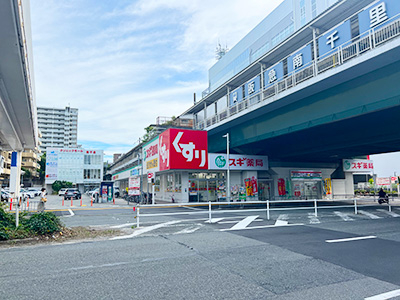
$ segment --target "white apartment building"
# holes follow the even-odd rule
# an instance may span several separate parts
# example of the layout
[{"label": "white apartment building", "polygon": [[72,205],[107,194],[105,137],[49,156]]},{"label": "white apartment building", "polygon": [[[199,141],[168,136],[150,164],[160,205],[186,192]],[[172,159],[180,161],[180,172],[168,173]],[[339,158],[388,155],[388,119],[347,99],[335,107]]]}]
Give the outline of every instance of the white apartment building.
[{"label": "white apartment building", "polygon": [[78,109],[67,106],[66,108],[61,108],[37,107],[38,127],[42,134],[40,147],[42,152],[46,151],[46,148],[50,147],[67,148],[77,148],[77,133],[78,113]]},{"label": "white apartment building", "polygon": [[100,186],[100,184],[103,178],[103,157],[104,155],[103,150],[92,150],[80,148],[54,148],[51,147],[47,148],[46,161],[46,168],[45,183],[48,190],[51,191],[51,185],[55,180],[72,182],[81,192],[87,191]]}]

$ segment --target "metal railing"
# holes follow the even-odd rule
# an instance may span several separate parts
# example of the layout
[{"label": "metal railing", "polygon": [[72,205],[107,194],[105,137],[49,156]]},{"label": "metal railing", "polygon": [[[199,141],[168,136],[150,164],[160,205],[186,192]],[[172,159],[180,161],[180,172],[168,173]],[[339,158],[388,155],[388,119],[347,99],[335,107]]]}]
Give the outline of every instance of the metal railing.
[{"label": "metal railing", "polygon": [[9,211],[16,211],[18,205],[18,210],[21,212],[36,212],[40,201],[34,200],[23,200],[19,201],[15,200],[10,201],[6,202],[6,209]]},{"label": "metal railing", "polygon": [[400,35],[400,14],[386,21],[386,25],[381,25],[379,28],[371,29],[369,31],[325,54],[312,61],[299,69],[294,71],[272,85],[262,89],[257,93],[258,101],[252,101],[253,95],[244,99],[240,102],[224,110],[220,113],[195,124],[195,128],[199,129],[203,129],[218,123],[242,111],[250,108],[256,104],[262,102],[314,77],[329,70],[344,64],[352,59],[357,57],[387,42]]},{"label": "metal railing", "polygon": [[[190,203],[170,204],[140,205],[136,205],[136,227],[140,228],[140,218],[147,217],[194,215],[204,214],[208,215],[208,220],[211,224],[213,214],[228,213],[253,212],[260,212],[265,211],[267,216],[267,220],[271,220],[270,213],[272,211],[303,210],[312,210],[315,217],[318,217],[318,210],[325,209],[351,208],[354,210],[354,214],[358,214],[359,207],[378,206],[374,199],[361,199],[353,198],[351,199],[337,199],[333,200],[325,199],[295,200],[275,200],[240,202],[213,202],[194,204]],[[196,211],[174,212],[154,213],[140,213],[140,211],[144,209],[165,208],[186,208],[189,207],[206,207],[207,209]],[[229,206],[229,208],[237,207],[237,209],[220,209],[224,206]],[[388,202],[388,211],[392,212],[390,201]],[[212,206],[217,206],[218,209],[212,210]]]}]

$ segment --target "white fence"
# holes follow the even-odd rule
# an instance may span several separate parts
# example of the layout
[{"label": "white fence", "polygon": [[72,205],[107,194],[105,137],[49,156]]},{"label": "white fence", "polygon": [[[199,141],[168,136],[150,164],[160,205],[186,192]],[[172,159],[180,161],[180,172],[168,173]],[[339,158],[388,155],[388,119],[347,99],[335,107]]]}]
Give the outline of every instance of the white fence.
[{"label": "white fence", "polygon": [[[298,210],[313,210],[316,218],[320,209],[354,208],[354,214],[358,214],[358,208],[361,207],[376,206],[377,204],[376,200],[370,198],[368,199],[360,199],[354,198],[352,199],[341,199],[329,200],[323,199],[301,200],[261,201],[239,202],[213,202],[194,204],[190,203],[172,204],[140,205],[136,205],[136,215],[137,227],[140,228],[140,218],[147,217],[173,216],[182,215],[207,215],[210,223],[213,215],[213,214],[228,213],[253,212],[260,212],[265,211],[267,215],[267,219],[270,220],[270,212],[273,211]],[[160,208],[186,208],[189,207],[205,207],[205,210],[178,212],[154,213],[141,213],[141,210]],[[388,207],[388,211],[391,212],[391,205],[389,200]],[[220,209],[224,206],[237,209]],[[246,208],[246,206],[254,206],[257,208]],[[213,206],[218,206],[218,209],[212,209]],[[299,206],[293,204],[301,204]]]}]

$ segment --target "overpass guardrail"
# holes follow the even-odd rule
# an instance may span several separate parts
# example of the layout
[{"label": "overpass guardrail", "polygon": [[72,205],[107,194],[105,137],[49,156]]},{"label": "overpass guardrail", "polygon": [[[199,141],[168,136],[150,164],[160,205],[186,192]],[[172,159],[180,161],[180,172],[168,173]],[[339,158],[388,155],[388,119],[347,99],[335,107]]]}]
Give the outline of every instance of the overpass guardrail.
[{"label": "overpass guardrail", "polygon": [[371,29],[348,42],[343,44],[329,52],[325,54],[287,75],[282,79],[277,81],[272,85],[262,89],[257,93],[232,106],[225,109],[223,111],[195,124],[195,128],[200,130],[209,127],[237,114],[242,111],[246,110],[261,102],[270,103],[269,99],[300,84],[329,70],[347,63],[353,59],[362,55],[373,49],[378,47],[400,35],[400,15],[397,15],[386,21],[381,27]]}]

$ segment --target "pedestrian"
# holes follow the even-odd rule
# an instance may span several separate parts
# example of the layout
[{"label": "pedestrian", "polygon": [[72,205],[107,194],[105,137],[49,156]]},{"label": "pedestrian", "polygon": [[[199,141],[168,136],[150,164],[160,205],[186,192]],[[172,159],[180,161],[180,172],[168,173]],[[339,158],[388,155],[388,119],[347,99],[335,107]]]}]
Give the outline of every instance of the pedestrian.
[{"label": "pedestrian", "polygon": [[47,202],[47,198],[46,197],[47,193],[45,188],[42,188],[41,191],[41,197],[40,201],[38,205],[38,209],[37,210],[39,213],[44,212],[45,208],[45,203]]}]

